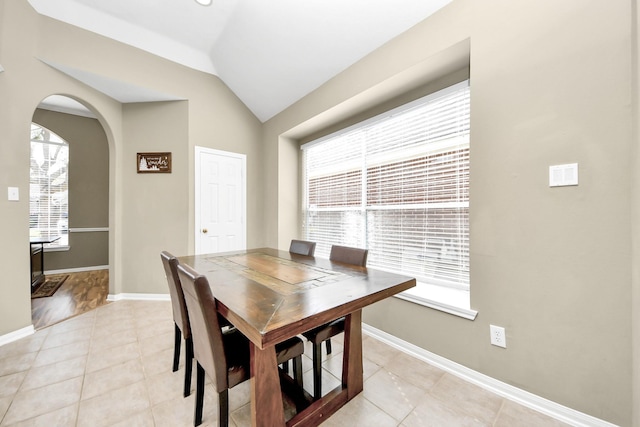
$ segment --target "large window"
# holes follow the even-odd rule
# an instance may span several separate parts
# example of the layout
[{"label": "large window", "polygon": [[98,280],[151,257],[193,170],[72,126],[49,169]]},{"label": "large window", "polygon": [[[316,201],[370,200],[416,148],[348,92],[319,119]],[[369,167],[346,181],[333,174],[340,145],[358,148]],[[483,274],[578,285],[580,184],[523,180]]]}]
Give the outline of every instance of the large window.
[{"label": "large window", "polygon": [[33,122],[31,128],[30,183],[30,236],[35,237],[41,237],[62,236],[59,240],[44,247],[68,247],[68,177],[69,147],[67,142],[51,131]]},{"label": "large window", "polygon": [[415,276],[420,283],[469,292],[469,175],[470,91],[468,82],[463,82],[372,119],[303,146],[304,170],[304,234],[306,239],[317,242],[316,255],[328,256],[332,243],[369,249],[368,266]]}]

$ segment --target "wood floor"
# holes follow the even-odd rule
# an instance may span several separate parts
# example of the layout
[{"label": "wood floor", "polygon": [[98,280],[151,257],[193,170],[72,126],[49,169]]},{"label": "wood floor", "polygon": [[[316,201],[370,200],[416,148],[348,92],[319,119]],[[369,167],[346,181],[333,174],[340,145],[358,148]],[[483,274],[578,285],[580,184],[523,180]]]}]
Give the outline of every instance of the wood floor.
[{"label": "wood floor", "polygon": [[61,287],[50,297],[31,299],[33,325],[36,330],[55,324],[61,321],[88,311],[107,303],[109,287],[108,269],[83,272],[71,273]]}]

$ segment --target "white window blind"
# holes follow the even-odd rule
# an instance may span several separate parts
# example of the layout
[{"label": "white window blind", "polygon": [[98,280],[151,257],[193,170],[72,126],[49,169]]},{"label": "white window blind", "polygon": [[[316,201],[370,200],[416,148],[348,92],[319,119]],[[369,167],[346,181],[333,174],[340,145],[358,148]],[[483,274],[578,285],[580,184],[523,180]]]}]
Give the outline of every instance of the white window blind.
[{"label": "white window blind", "polygon": [[35,237],[41,237],[62,236],[59,240],[48,245],[49,247],[68,246],[68,176],[69,148],[67,142],[54,133],[39,125],[32,123],[31,128],[30,191],[30,236]]},{"label": "white window blind", "polygon": [[304,145],[304,238],[317,242],[316,255],[328,256],[332,243],[369,249],[368,266],[415,276],[421,282],[469,290],[469,163],[470,91],[468,82],[463,82],[340,132]]}]

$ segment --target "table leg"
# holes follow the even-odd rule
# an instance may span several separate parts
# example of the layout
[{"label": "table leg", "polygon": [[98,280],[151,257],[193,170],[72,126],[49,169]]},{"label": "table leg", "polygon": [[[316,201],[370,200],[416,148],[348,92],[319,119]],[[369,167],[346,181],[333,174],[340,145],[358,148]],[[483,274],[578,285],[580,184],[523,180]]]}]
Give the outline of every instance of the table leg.
[{"label": "table leg", "polygon": [[[38,243],[30,243],[30,260],[31,282],[31,292],[33,293],[36,288],[45,281],[44,268],[44,244]],[[34,277],[34,254],[38,256],[39,262],[36,262],[35,265],[37,268],[37,276]],[[37,248],[34,250],[34,246]]]},{"label": "table leg", "polygon": [[250,343],[251,371],[251,410],[252,426],[269,427],[284,426],[285,422],[282,395],[281,394],[275,347],[271,346],[261,350],[252,343]]},{"label": "table leg", "polygon": [[343,368],[342,379],[343,387],[347,387],[347,400],[350,400],[363,390],[362,329],[362,311],[358,310],[346,316],[345,323],[344,348],[343,359]]}]

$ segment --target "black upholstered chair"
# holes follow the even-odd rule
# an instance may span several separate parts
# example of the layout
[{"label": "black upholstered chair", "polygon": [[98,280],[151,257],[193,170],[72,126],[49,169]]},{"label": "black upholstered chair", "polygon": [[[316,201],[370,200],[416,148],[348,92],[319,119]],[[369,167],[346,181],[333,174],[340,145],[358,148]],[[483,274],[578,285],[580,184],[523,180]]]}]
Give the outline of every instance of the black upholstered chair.
[{"label": "black upholstered chair", "polygon": [[190,395],[193,360],[193,345],[188,315],[182,288],[177,272],[178,261],[176,257],[165,251],[162,251],[161,256],[169,288],[172,306],[175,332],[174,343],[173,372],[178,370],[182,337],[184,337],[185,343],[185,365],[184,398]]},{"label": "black upholstered chair", "polygon": [[[330,338],[343,332],[345,328],[345,318],[343,317],[303,333],[303,336],[313,344],[313,355],[314,399],[319,399],[321,396],[322,385],[321,378],[322,342],[326,342],[327,354],[331,354],[331,342]],[[333,245],[330,254],[330,260],[333,262],[338,262],[362,267],[366,266],[368,250],[364,249]]]},{"label": "black upholstered chair", "polygon": [[299,240],[292,239],[290,244],[289,251],[291,253],[307,256],[313,256],[315,251],[316,244],[315,242]]},{"label": "black upholstered chair", "polygon": [[365,267],[367,262],[368,253],[368,249],[357,248],[335,245],[333,245],[331,249],[330,255],[329,259],[332,261],[357,266]]},{"label": "black upholstered chair", "polygon": [[[194,355],[197,362],[197,378],[194,426],[200,425],[202,421],[204,394],[205,372],[211,377],[213,386],[218,393],[219,407],[219,426],[228,426],[229,413],[228,390],[233,387],[250,378],[250,361],[249,340],[236,328],[221,329],[216,301],[212,294],[207,279],[186,265],[178,265],[178,275],[182,284],[192,332]],[[302,366],[301,362],[304,346],[301,338],[295,337],[276,345],[276,357],[278,365],[293,358],[294,377],[298,385],[302,386]]]},{"label": "black upholstered chair", "polygon": [[[306,256],[314,256],[316,244],[316,242],[292,239],[290,244],[289,251],[291,253]],[[282,366],[284,371],[288,373],[288,363],[284,363]]]}]

